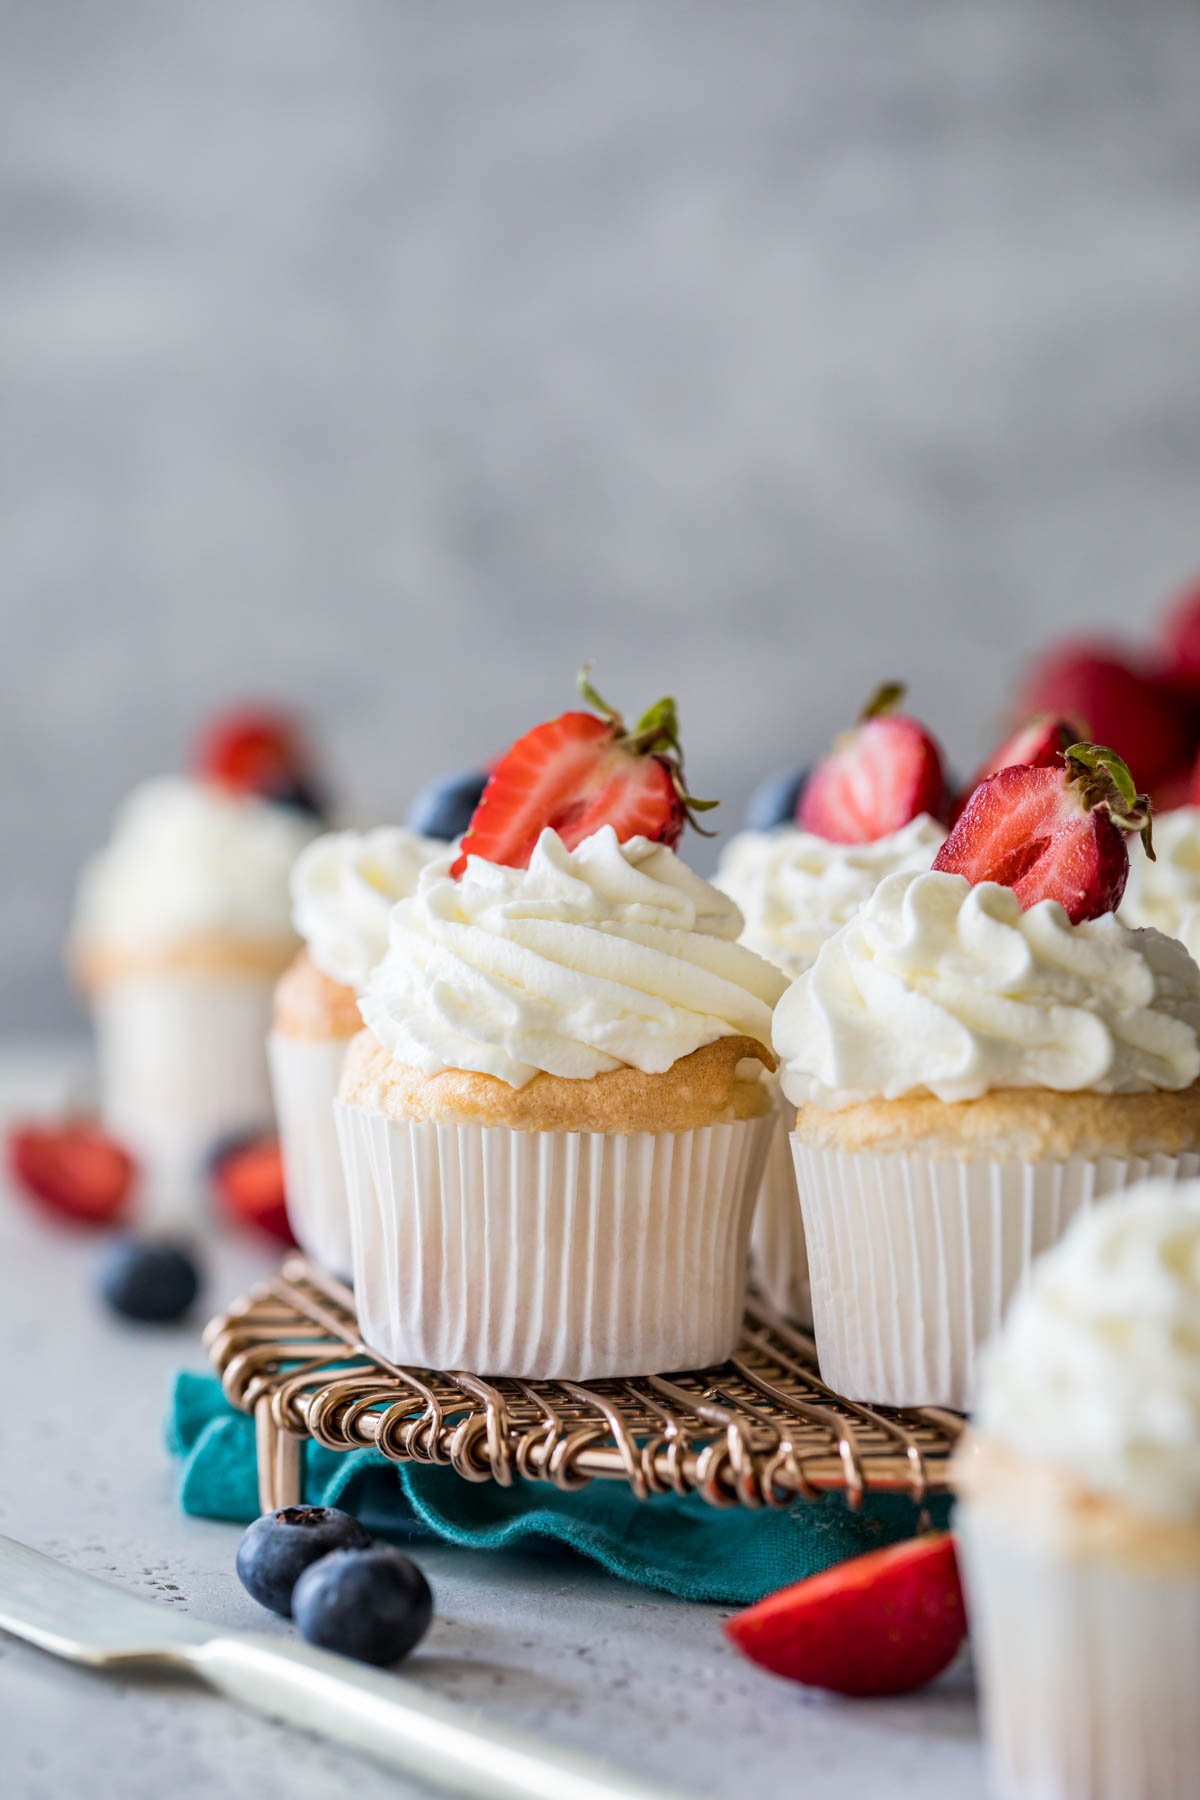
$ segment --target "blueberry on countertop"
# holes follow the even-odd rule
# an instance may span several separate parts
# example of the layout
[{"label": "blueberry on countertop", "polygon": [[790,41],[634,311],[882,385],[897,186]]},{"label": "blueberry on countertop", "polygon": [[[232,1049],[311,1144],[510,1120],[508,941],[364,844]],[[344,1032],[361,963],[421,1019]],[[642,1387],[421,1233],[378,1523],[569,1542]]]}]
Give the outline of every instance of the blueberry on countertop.
[{"label": "blueberry on countertop", "polygon": [[391,1665],[407,1655],[427,1632],[434,1607],[428,1583],[416,1563],[396,1549],[381,1546],[366,1550],[336,1551],[309,1567],[296,1585],[292,1614],[303,1636],[315,1645],[379,1666]]},{"label": "blueberry on countertop", "polygon": [[99,1264],[98,1283],[101,1296],[114,1311],[127,1318],[145,1322],[166,1323],[179,1319],[193,1303],[201,1286],[197,1264],[188,1251],[176,1244],[124,1237],[107,1248]]},{"label": "blueberry on countertop", "polygon": [[300,1577],[310,1566],[335,1551],[362,1551],[372,1546],[371,1536],[355,1517],[335,1508],[298,1505],[260,1516],[244,1532],[236,1556],[236,1571],[247,1592],[262,1605],[286,1618],[292,1615],[293,1592]]},{"label": "blueberry on countertop", "polygon": [[786,825],[794,824],[799,798],[808,776],[808,769],[778,771],[768,776],[754,789],[747,806],[745,817],[745,829],[767,831]]},{"label": "blueberry on countertop", "polygon": [[449,842],[457,839],[466,831],[488,779],[487,771],[466,771],[438,778],[420,790],[410,805],[406,822],[409,829],[424,836]]}]

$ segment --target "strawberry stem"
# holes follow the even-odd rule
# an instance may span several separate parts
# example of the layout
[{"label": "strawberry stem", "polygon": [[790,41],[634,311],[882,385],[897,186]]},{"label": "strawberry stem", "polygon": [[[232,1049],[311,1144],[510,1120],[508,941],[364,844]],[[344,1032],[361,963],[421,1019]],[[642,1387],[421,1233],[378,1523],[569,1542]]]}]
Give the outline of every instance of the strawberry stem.
[{"label": "strawberry stem", "polygon": [[702,836],[710,837],[716,835],[701,825],[695,815],[712,810],[720,802],[697,798],[688,792],[685,784],[683,752],[679,731],[677,706],[673,697],[665,696],[654,703],[643,715],[631,732],[626,732],[622,715],[599,695],[590,678],[590,665],[584,665],[577,678],[578,692],[613,729],[614,741],[634,755],[657,757],[668,770],[673,788],[682,805],[689,824]]},{"label": "strawberry stem", "polygon": [[1102,808],[1108,811],[1114,823],[1124,831],[1141,835],[1148,860],[1156,860],[1152,839],[1152,806],[1148,795],[1138,793],[1128,766],[1118,753],[1106,746],[1079,741],[1063,751],[1068,785],[1074,787],[1087,810]]},{"label": "strawberry stem", "polygon": [[872,719],[888,715],[895,711],[903,700],[906,692],[906,683],[890,680],[880,685],[871,696],[859,714],[858,723],[863,724]]}]

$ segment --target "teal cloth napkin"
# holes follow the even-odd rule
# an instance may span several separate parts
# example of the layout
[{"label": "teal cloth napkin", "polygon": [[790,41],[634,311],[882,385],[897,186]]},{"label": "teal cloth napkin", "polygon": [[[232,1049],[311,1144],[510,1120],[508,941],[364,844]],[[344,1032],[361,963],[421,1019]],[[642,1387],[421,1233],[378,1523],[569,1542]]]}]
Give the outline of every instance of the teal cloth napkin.
[{"label": "teal cloth napkin", "polygon": [[[903,1496],[880,1496],[860,1513],[852,1513],[837,1494],[781,1510],[715,1509],[697,1497],[664,1496],[638,1502],[622,1484],[599,1481],[568,1495],[547,1483],[518,1481],[511,1487],[465,1481],[448,1468],[396,1465],[374,1450],[334,1452],[309,1442],[304,1452],[304,1498],[311,1503],[339,1506],[361,1518],[370,1530],[404,1540],[434,1538],[478,1549],[560,1546],[589,1558],[617,1576],[682,1598],[739,1606],[858,1554],[914,1534],[918,1510]],[[188,1514],[245,1523],[259,1515],[254,1421],[229,1406],[215,1377],[184,1372],[176,1378],[168,1426],[168,1447],[182,1461],[181,1504]],[[931,1505],[936,1523],[946,1524],[947,1502]]]}]

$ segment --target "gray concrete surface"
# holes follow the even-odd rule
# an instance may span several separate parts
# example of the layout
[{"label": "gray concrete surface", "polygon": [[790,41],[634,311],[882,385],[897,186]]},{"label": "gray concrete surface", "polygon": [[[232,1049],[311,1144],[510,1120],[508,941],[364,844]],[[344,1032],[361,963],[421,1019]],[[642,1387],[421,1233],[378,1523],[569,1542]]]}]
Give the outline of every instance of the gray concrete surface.
[{"label": "gray concrete surface", "polygon": [[697,792],[725,794],[733,818],[756,770],[809,752],[880,676],[902,673],[964,767],[990,738],[1011,672],[1040,635],[1084,621],[1140,623],[1198,556],[1195,497],[1200,486],[1200,9],[1163,0],[749,0],[736,6],[655,0],[418,4],[416,0],[111,1],[9,0],[0,9],[0,846],[0,1022],[41,1031],[71,1017],[56,957],[75,867],[135,778],[178,761],[197,718],[231,693],[286,692],[310,706],[353,807],[387,816],[438,767],[477,759],[568,700],[573,669],[590,654],[603,689],[633,704],[672,686],[681,698]]},{"label": "gray concrete surface", "polygon": [[[959,1665],[930,1690],[903,1700],[845,1703],[801,1691],[742,1662],[720,1636],[721,1609],[676,1602],[615,1580],[579,1560],[431,1548],[417,1552],[436,1592],[436,1623],[405,1673],[480,1714],[648,1775],[690,1797],[804,1792],[806,1799],[982,1800],[984,1788],[970,1675]],[[158,1332],[122,1328],[98,1312],[87,1284],[94,1240],[49,1228],[12,1194],[0,1187],[0,1531],[161,1602],[232,1627],[286,1630],[245,1596],[232,1570],[238,1527],[185,1518],[177,1509],[160,1427],[171,1376],[179,1366],[204,1367],[195,1324]],[[0,1789],[7,1800],[195,1800],[330,1799],[382,1800],[418,1791],[343,1751],[276,1727],[179,1682],[105,1679],[76,1671],[0,1635]],[[0,1056],[0,1124],[29,1105],[53,1105],[64,1094],[67,1058],[12,1050]],[[243,1290],[267,1265],[246,1248],[224,1241],[211,1246],[211,1310]]]}]

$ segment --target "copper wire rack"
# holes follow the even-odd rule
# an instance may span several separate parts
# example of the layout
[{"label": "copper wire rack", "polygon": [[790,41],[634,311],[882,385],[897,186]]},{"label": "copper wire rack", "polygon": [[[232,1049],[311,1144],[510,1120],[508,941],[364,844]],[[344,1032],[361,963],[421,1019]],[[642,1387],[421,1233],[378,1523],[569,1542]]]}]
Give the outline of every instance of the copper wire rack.
[{"label": "copper wire rack", "polygon": [[624,1481],[637,1497],[697,1493],[714,1506],[776,1507],[838,1489],[857,1507],[868,1493],[908,1493],[918,1504],[948,1490],[948,1460],[964,1422],[957,1414],[931,1408],[900,1411],[857,1404],[836,1394],[820,1381],[812,1339],[751,1296],[738,1346],[728,1363],[703,1370],[588,1383],[485,1378],[463,1371],[437,1372],[394,1365],[361,1342],[351,1290],[298,1256],[208,1325],[203,1340],[230,1402],[256,1419],[260,1503],[266,1512],[301,1498],[303,1445],[310,1440],[336,1451],[372,1447],[394,1461],[446,1465],[469,1481],[544,1480],[568,1492],[595,1480]]}]

